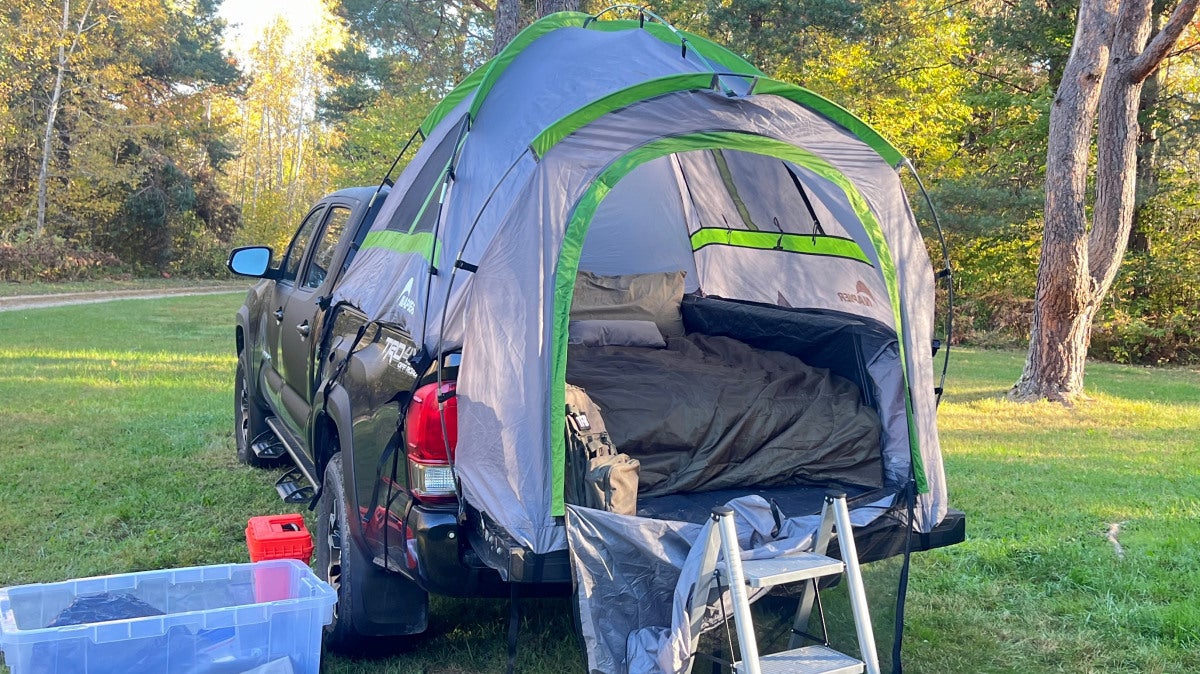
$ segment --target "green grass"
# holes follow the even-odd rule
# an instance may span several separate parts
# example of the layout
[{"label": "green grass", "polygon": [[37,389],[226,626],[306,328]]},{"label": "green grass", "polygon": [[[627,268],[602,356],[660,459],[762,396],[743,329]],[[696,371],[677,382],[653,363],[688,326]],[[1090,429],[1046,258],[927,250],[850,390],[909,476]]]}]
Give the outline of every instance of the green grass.
[{"label": "green grass", "polygon": [[[1089,363],[1087,385],[1093,400],[1071,409],[1049,404],[1024,405],[1004,402],[1001,395],[1020,372],[1023,355],[1003,352],[960,352],[954,364],[954,380],[939,419],[953,506],[969,513],[967,543],[920,556],[915,566],[909,605],[907,662],[913,672],[1200,672],[1200,377],[1195,370],[1148,369]],[[1123,559],[1105,535],[1112,524],[1119,524]]]},{"label": "green grass", "polygon": [[46,283],[42,282],[17,283],[13,282],[0,282],[0,298],[18,296],[29,296],[68,293],[125,291],[135,290],[164,291],[197,287],[219,287],[244,288],[249,285],[249,281],[236,279],[226,274],[223,278],[212,279],[163,278],[100,279],[87,281]]},{"label": "green grass", "polygon": [[[967,543],[915,556],[907,613],[906,672],[1200,672],[1200,372],[1090,364],[1087,383],[1094,401],[1072,408],[1004,403],[1002,393],[1020,372],[1020,353],[957,350],[940,419],[952,505],[969,513]],[[0,586],[183,565],[245,561],[243,529],[249,516],[295,510],[278,501],[270,487],[276,473],[238,466],[232,446],[232,316],[242,297],[229,294],[0,313],[0,418],[4,418],[0,460]],[[503,672],[507,602],[434,599],[429,631],[396,656],[357,662],[326,656],[324,671],[336,674]],[[537,673],[583,671],[564,600],[527,601],[521,635],[519,669]],[[1120,523],[1121,559],[1105,535],[1112,523]]]}]

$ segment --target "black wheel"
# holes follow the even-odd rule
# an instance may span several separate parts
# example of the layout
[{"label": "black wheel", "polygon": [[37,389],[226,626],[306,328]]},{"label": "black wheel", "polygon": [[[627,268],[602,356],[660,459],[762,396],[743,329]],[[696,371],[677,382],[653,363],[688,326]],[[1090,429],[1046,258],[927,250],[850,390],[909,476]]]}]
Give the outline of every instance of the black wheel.
[{"label": "black wheel", "polygon": [[264,437],[270,437],[272,432],[266,422],[267,414],[260,402],[250,394],[248,383],[248,374],[241,358],[239,356],[236,374],[234,397],[236,447],[238,460],[247,465],[264,468],[278,466],[282,462],[278,459],[264,459],[257,456],[251,448],[253,443]]},{"label": "black wheel", "polygon": [[324,644],[330,650],[346,654],[382,653],[407,646],[409,642],[399,636],[425,631],[429,596],[413,582],[402,576],[379,569],[367,558],[352,535],[346,517],[350,505],[346,495],[341,453],[335,454],[327,465],[317,507],[316,556],[316,573],[338,592],[332,622],[324,627]]},{"label": "black wheel", "polygon": [[346,519],[346,505],[343,490],[342,456],[338,454],[331,458],[326,468],[320,497],[317,508],[316,559],[317,574],[337,591],[337,598],[331,623],[324,627],[325,645],[332,650],[347,653],[364,645],[363,636],[356,631],[353,624],[354,582],[353,571],[347,561],[348,546],[354,544]]}]

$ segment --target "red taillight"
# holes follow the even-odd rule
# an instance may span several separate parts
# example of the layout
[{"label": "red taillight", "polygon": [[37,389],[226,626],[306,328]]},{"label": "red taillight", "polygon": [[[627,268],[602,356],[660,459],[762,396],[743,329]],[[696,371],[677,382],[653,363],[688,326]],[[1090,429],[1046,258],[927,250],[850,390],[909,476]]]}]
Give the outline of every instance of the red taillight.
[{"label": "red taillight", "polygon": [[[437,502],[453,501],[457,495],[452,465],[457,438],[457,399],[453,396],[457,385],[453,382],[445,382],[440,385],[433,383],[420,387],[414,394],[405,419],[405,441],[408,458],[409,486],[413,494],[423,500]],[[444,402],[439,410],[439,391]]]}]

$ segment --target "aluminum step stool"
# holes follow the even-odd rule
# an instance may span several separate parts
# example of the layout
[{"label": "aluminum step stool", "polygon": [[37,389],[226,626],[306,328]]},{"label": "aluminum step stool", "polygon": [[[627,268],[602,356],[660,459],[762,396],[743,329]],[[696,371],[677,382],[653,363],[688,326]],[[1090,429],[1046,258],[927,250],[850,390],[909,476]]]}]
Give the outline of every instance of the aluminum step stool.
[{"label": "aluminum step stool", "polygon": [[[741,561],[732,508],[718,507],[713,512],[722,559],[714,565],[718,581],[729,585],[741,660],[733,663],[733,671],[739,674],[858,674],[879,674],[879,665],[857,553],[844,491],[831,490],[826,493],[821,517],[812,552],[801,552],[770,559]],[[857,659],[820,644],[796,648],[799,635],[808,622],[816,592],[816,579],[842,574],[846,576],[859,646],[863,659]],[[794,624],[790,650],[759,656],[747,588],[766,588],[796,582],[808,582],[809,586],[801,597]],[[825,556],[835,524],[842,561]]]}]

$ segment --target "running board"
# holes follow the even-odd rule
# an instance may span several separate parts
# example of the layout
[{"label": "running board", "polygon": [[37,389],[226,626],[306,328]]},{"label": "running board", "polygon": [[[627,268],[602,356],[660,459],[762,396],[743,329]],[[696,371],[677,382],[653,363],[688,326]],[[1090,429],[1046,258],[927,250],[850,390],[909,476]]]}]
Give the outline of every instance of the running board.
[{"label": "running board", "polygon": [[253,441],[250,448],[252,452],[257,458],[265,460],[272,460],[284,457],[287,453],[286,447],[278,438],[274,431],[270,430],[262,433]]},{"label": "running board", "polygon": [[284,447],[293,460],[295,469],[300,471],[309,484],[316,485],[320,483],[316,475],[316,469],[311,460],[290,441],[280,420],[274,416],[266,418],[267,424],[274,433],[277,439]]},{"label": "running board", "polygon": [[305,475],[297,468],[293,468],[276,480],[275,489],[283,501],[290,504],[306,504],[311,502],[315,494],[314,488],[308,484]]}]

